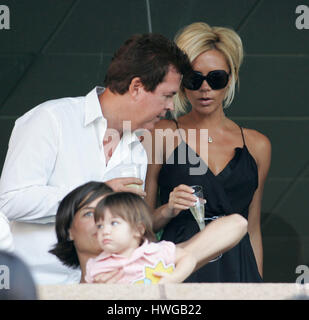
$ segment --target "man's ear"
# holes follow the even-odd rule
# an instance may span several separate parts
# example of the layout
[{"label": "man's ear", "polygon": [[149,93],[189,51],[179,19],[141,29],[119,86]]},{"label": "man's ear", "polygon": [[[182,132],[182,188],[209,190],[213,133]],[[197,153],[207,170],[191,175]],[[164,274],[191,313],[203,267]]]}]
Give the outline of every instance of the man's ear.
[{"label": "man's ear", "polygon": [[144,87],[142,83],[140,78],[138,77],[136,77],[132,79],[130,84],[129,86],[129,90],[128,90],[133,99],[134,99],[138,98],[140,94],[144,92]]}]

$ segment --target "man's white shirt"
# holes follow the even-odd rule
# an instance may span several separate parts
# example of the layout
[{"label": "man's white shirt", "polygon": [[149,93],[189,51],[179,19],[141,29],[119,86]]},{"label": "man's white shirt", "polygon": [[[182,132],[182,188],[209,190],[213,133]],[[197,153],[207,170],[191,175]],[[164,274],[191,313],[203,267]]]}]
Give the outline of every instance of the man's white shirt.
[{"label": "man's white shirt", "polygon": [[13,222],[12,227],[16,253],[21,256],[30,267],[37,283],[43,284],[76,282],[79,273],[62,265],[55,256],[47,253],[56,242],[54,223],[55,216],[59,203],[65,195],[78,186],[89,181],[106,181],[117,177],[118,172],[117,167],[123,163],[138,163],[142,165],[142,179],[145,180],[147,165],[147,154],[135,133],[125,131],[111,158],[106,166],[103,144],[103,140],[107,127],[107,122],[102,113],[98,97],[105,89],[97,86],[86,97],[66,98],[48,101],[32,109],[16,121],[9,143],[9,147],[0,181],[0,210]]},{"label": "man's white shirt", "polygon": [[0,213],[0,250],[4,251],[11,252],[14,250],[14,246],[13,239],[10,228],[9,222],[6,216],[1,212]]}]

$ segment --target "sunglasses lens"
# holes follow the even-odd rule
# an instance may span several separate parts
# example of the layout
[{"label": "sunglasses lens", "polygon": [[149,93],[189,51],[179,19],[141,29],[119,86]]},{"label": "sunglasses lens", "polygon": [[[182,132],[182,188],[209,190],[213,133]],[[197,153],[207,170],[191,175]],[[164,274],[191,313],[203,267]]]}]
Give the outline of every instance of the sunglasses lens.
[{"label": "sunglasses lens", "polygon": [[203,75],[199,74],[201,73],[194,72],[189,75],[185,77],[184,77],[183,81],[183,85],[186,89],[193,90],[198,90],[201,86],[204,79]]},{"label": "sunglasses lens", "polygon": [[207,76],[207,81],[209,85],[213,90],[217,90],[225,88],[228,82],[229,75],[228,75],[226,71],[222,70],[214,70],[216,71],[211,71]]},{"label": "sunglasses lens", "polygon": [[209,85],[213,90],[217,90],[225,88],[228,82],[229,76],[227,72],[223,70],[216,70],[209,72],[207,76],[205,77],[199,72],[195,71],[184,77],[183,81],[183,85],[186,89],[193,90],[198,90],[201,86],[204,80],[206,79],[206,80]]}]

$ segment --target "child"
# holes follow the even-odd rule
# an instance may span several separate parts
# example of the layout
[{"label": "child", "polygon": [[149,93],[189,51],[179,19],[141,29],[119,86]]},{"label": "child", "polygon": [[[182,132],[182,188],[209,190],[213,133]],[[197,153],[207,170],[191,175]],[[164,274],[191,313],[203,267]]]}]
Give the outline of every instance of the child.
[{"label": "child", "polygon": [[155,243],[155,236],[152,230],[152,220],[150,210],[142,198],[135,194],[127,192],[121,192],[108,195],[98,203],[95,212],[95,220],[97,227],[97,235],[99,244],[103,251],[98,257],[89,259],[87,263],[85,280],[89,283],[93,283],[96,276],[102,273],[108,272],[118,269],[123,269],[123,276],[117,283],[164,283],[181,282],[187,278],[193,271],[196,265],[196,261],[194,257],[183,249],[176,247],[174,243],[166,241]]}]

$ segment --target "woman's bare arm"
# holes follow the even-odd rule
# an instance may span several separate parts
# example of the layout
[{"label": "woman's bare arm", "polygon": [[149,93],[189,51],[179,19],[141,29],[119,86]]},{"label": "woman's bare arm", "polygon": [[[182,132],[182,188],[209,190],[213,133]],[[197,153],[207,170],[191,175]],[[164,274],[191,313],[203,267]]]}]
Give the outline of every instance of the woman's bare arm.
[{"label": "woman's bare arm", "polygon": [[249,130],[245,130],[246,138],[247,143],[249,150],[255,159],[257,164],[258,170],[258,187],[256,191],[249,207],[248,222],[248,232],[260,275],[263,276],[263,250],[261,228],[261,214],[262,198],[265,181],[270,167],[271,159],[271,144],[268,138],[262,134],[254,130]]},{"label": "woman's bare arm", "polygon": [[216,219],[208,224],[202,231],[197,233],[190,239],[185,242],[178,244],[187,251],[194,255],[197,261],[197,265],[195,269],[196,270],[203,266],[220,254],[229,250],[238,244],[239,242],[247,232],[247,220],[238,214],[233,214]]}]

